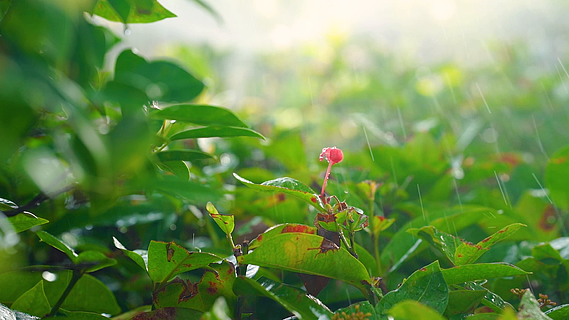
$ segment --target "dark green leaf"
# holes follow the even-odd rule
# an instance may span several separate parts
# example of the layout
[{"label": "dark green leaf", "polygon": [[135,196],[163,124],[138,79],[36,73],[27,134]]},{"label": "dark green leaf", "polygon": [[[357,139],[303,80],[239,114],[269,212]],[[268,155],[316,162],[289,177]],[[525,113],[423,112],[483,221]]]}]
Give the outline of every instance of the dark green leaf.
[{"label": "dark green leaf", "polygon": [[[115,70],[115,81],[135,88],[145,93],[150,101],[174,102],[186,102],[191,100],[198,96],[204,88],[203,83],[198,80],[182,68],[170,62],[164,61],[156,61],[148,62],[143,58],[135,54],[130,50],[126,50],[121,53],[117,59]],[[165,110],[178,107],[179,106],[165,108]]]},{"label": "dark green leaf", "polygon": [[181,273],[205,267],[212,263],[223,259],[210,253],[190,252],[186,249],[172,242],[168,243],[165,242],[151,241],[148,250],[148,273],[150,277],[154,282],[161,283],[169,280]]},{"label": "dark green leaf", "polygon": [[109,258],[101,252],[92,250],[88,250],[80,253],[77,257],[75,263],[78,264],[94,265],[87,268],[84,272],[93,272],[116,264],[118,262],[114,259]]},{"label": "dark green leaf", "polygon": [[35,226],[42,225],[48,223],[49,221],[45,219],[37,217],[31,214],[27,213],[22,213],[8,218],[8,220],[12,225],[16,233],[22,232],[27,230]]},{"label": "dark green leaf", "polygon": [[9,200],[2,198],[0,198],[0,211],[9,211],[7,210],[17,209],[18,207],[15,203]]},{"label": "dark green leaf", "polygon": [[251,129],[238,127],[201,127],[203,128],[198,128],[186,130],[175,134],[168,138],[173,141],[177,140],[190,139],[200,138],[217,137],[240,137],[244,136],[260,138],[266,140],[264,136],[257,132]]},{"label": "dark green leaf", "polygon": [[309,187],[297,180],[288,177],[280,178],[264,182],[260,184],[256,184],[241,177],[235,173],[233,173],[234,177],[242,183],[254,189],[263,191],[274,192],[280,192],[291,195],[304,201],[310,204],[320,211],[325,212],[324,206],[319,196]]},{"label": "dark green leaf", "polygon": [[48,300],[46,296],[44,291],[43,280],[40,280],[34,287],[27,291],[23,294],[12,304],[11,308],[34,316],[42,317],[50,312],[51,308]]},{"label": "dark green leaf", "polygon": [[[90,275],[85,274],[78,281],[62,305],[62,309],[73,311],[85,311],[89,312],[115,314],[119,313],[120,309],[114,296],[110,290],[100,281]],[[11,290],[0,290],[0,302],[8,304],[12,304],[17,298],[36,285],[39,281],[43,280],[42,274],[43,270],[37,271],[17,271],[0,274],[0,288],[11,288]],[[66,288],[72,276],[72,271],[68,270],[63,270],[59,271],[52,271],[57,276],[56,280],[52,282],[44,281],[44,288],[45,294],[51,306],[55,304]]]},{"label": "dark green leaf", "polygon": [[379,313],[384,313],[397,304],[405,300],[414,300],[432,308],[441,313],[446,309],[449,298],[448,287],[437,260],[429,265],[422,268],[416,271],[397,289],[386,294],[380,301],[376,308]]},{"label": "dark green leaf", "polygon": [[452,263],[455,264],[455,256],[457,247],[462,243],[460,239],[454,236],[444,232],[438,230],[432,226],[426,226],[419,229],[415,228],[410,228],[407,232],[421,238],[438,249],[447,256]]},{"label": "dark green leaf", "polygon": [[234,217],[233,215],[226,215],[220,214],[212,203],[208,202],[206,205],[206,208],[210,215],[214,220],[219,227],[226,235],[230,235],[233,231],[235,226]]},{"label": "dark green leaf", "polygon": [[210,159],[215,157],[208,153],[196,150],[170,150],[168,151],[163,151],[156,153],[157,157],[163,162],[170,161],[175,161],[179,160],[184,161],[192,161],[202,159]]},{"label": "dark green leaf", "polygon": [[[126,23],[148,23],[162,20],[166,18],[176,17],[176,15],[166,9],[156,1],[152,1],[152,6],[149,8],[145,6],[141,5],[141,1],[113,0],[99,0],[96,5],[93,13],[110,21],[121,22],[125,22],[125,16],[127,14]],[[132,7],[131,4],[135,4]]]},{"label": "dark green leaf", "polygon": [[444,314],[448,317],[459,314],[463,313],[465,314],[472,313],[476,307],[480,304],[481,301],[485,296],[487,292],[486,290],[454,290],[449,292],[449,303],[447,308]]},{"label": "dark green leaf", "polygon": [[316,298],[309,295],[303,290],[262,277],[256,281],[252,279],[243,276],[239,276],[235,282],[233,289],[237,294],[261,295],[269,298],[277,302],[291,312],[300,319],[320,319],[324,316],[329,319],[332,315],[332,312]]},{"label": "dark green leaf", "polygon": [[225,126],[247,128],[248,126],[236,115],[228,109],[216,106],[204,105],[182,104],[167,107],[161,110],[155,111],[150,114],[151,117],[155,119],[166,119],[180,121],[199,125],[208,126],[212,125],[217,126]]},{"label": "dark green leaf", "polygon": [[183,181],[188,181],[190,178],[190,171],[187,164],[183,161],[179,160],[177,161],[167,161],[159,163],[158,162],[158,166],[162,169],[167,171],[173,174],[179,178]]},{"label": "dark green leaf", "polygon": [[364,265],[356,259],[345,249],[339,247],[331,241],[317,235],[304,233],[284,233],[275,236],[265,241],[251,253],[237,257],[239,264],[251,264],[297,272],[318,275],[340,280],[347,282],[365,292],[371,283],[370,277]]},{"label": "dark green leaf", "polygon": [[502,312],[506,308],[513,308],[509,303],[505,301],[498,295],[492,292],[478,284],[474,282],[467,282],[464,287],[473,290],[481,290],[487,292],[482,300],[482,304],[490,308],[496,312]]},{"label": "dark green leaf", "polygon": [[442,273],[448,285],[463,283],[469,281],[489,279],[492,278],[531,274],[515,266],[505,263],[482,263],[478,264],[464,265],[442,270]]}]

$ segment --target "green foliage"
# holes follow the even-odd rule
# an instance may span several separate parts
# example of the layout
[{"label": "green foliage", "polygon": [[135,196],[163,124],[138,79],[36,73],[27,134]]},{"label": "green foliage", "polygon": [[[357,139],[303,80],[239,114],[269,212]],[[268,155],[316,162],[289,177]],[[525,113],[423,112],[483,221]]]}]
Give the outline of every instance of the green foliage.
[{"label": "green foliage", "polygon": [[[497,95],[505,89],[487,68],[475,70],[449,63],[433,66],[428,77],[419,76],[415,67],[394,67],[394,57],[370,50],[374,60],[356,81],[346,75],[350,62],[343,56],[349,46],[341,41],[330,43],[333,60],[319,64],[320,71],[313,70],[319,59],[307,52],[308,65],[298,64],[299,74],[314,73],[314,84],[307,91],[298,80],[270,64],[287,58],[267,57],[258,72],[279,75],[263,84],[283,109],[268,114],[252,100],[251,107],[233,110],[213,105],[213,96],[224,89],[226,79],[216,74],[221,57],[204,49],[179,49],[185,55],[177,61],[145,58],[133,49],[123,49],[115,59],[109,52],[122,39],[96,22],[92,15],[125,24],[149,23],[176,16],[155,0],[88,0],[71,3],[42,0],[0,1],[0,289],[0,316],[82,319],[195,319],[262,318],[335,319],[564,319],[568,317],[569,257],[567,232],[569,156],[558,129],[566,127],[567,98],[556,93],[561,84],[555,71],[530,80],[519,74],[520,60],[499,61],[503,75],[528,85],[528,89],[508,90],[507,102],[519,105],[516,113],[502,107]],[[507,121],[471,111],[472,105],[483,102],[467,90],[488,76],[488,100]],[[324,176],[327,164],[318,161],[319,149],[328,145],[345,146],[343,160]],[[531,135],[541,127],[543,140],[530,149],[525,128],[531,111]],[[296,116],[310,118],[310,126],[295,128]],[[550,107],[548,118],[538,107],[544,94]],[[510,134],[509,142],[498,145],[496,134]],[[197,4],[220,19],[208,4],[200,0]],[[383,114],[370,109],[370,101],[382,106]],[[441,88],[432,85],[443,78],[449,82]],[[425,108],[434,101],[437,113]],[[388,122],[390,114],[401,121]]]}]

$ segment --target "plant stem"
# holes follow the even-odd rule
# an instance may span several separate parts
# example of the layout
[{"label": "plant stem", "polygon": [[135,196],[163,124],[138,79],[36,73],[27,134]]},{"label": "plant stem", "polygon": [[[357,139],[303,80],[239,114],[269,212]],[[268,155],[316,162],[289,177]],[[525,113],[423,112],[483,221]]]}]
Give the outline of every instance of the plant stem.
[{"label": "plant stem", "polygon": [[323,199],[324,199],[324,196],[325,190],[331,169],[332,165],[333,165],[331,161],[327,169],[326,175],[325,175],[322,187],[320,198]]},{"label": "plant stem", "polygon": [[82,276],[84,273],[84,269],[74,269],[73,272],[72,277],[67,287],[59,299],[53,307],[47,317],[51,317],[55,316],[57,312],[71,291],[76,284]]},{"label": "plant stem", "polygon": [[[242,318],[243,306],[245,302],[245,297],[243,296],[239,296],[235,309],[235,315],[237,320],[241,320]],[[238,275],[241,276],[246,276],[247,268],[247,264],[241,264],[239,265],[238,266]],[[247,254],[249,245],[248,241],[244,241],[241,246],[241,255]]]}]

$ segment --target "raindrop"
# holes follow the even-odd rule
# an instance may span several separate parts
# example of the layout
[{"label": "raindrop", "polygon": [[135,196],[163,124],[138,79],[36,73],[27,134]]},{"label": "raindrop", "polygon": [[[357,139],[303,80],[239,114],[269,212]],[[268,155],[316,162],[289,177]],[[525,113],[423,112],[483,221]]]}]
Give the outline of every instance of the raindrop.
[{"label": "raindrop", "polygon": [[129,36],[130,35],[132,31],[131,30],[128,26],[128,25],[125,24],[124,30],[124,34],[125,36]]},{"label": "raindrop", "polygon": [[49,282],[52,282],[56,280],[57,279],[57,275],[48,271],[44,271],[42,274],[43,279]]},{"label": "raindrop", "polygon": [[120,227],[119,230],[119,232],[123,233],[123,234],[127,232],[127,228],[125,227]]},{"label": "raindrop", "polygon": [[86,224],[85,229],[89,231],[93,229],[93,225],[87,225]]},{"label": "raindrop", "polygon": [[175,231],[177,228],[176,224],[171,224],[169,228],[170,230]]}]

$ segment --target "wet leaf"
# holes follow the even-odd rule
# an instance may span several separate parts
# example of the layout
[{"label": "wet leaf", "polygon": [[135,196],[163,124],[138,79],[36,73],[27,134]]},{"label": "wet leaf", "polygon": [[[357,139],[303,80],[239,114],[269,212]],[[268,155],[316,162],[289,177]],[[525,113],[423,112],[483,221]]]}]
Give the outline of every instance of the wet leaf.
[{"label": "wet leaf", "polygon": [[542,320],[551,320],[551,318],[541,311],[539,302],[535,298],[531,290],[527,290],[524,294],[519,305],[518,309],[519,311],[517,315],[523,319]]},{"label": "wet leaf", "polygon": [[370,277],[364,265],[356,259],[345,249],[339,247],[331,241],[317,235],[302,233],[283,233],[270,238],[251,253],[237,258],[239,263],[259,265],[259,266],[277,268],[290,271],[323,276],[344,281],[357,287],[364,292],[371,282]]},{"label": "wet leaf", "polygon": [[210,253],[195,252],[191,252],[173,242],[165,243],[167,242],[151,241],[148,250],[148,273],[150,277],[154,282],[161,283],[169,280],[181,273],[205,267],[212,263],[223,259]]},{"label": "wet leaf", "polygon": [[8,220],[12,225],[16,233],[19,233],[28,230],[32,227],[45,224],[49,222],[47,219],[40,218],[28,213],[21,213],[14,216],[8,218]]},{"label": "wet leaf", "polygon": [[505,263],[482,263],[476,264],[464,265],[442,270],[442,273],[448,285],[464,283],[468,281],[481,280],[493,278],[521,275],[525,275],[532,274],[515,266]]},{"label": "wet leaf", "polygon": [[44,281],[40,280],[34,287],[27,291],[23,294],[12,304],[11,308],[34,316],[42,317],[50,312],[51,308],[48,300],[45,294],[43,285]]},{"label": "wet leaf", "polygon": [[148,262],[148,252],[145,250],[137,250],[131,251],[126,249],[119,241],[119,240],[114,237],[113,236],[113,240],[115,247],[123,251],[124,254],[132,260],[144,270],[148,272],[147,266]]},{"label": "wet leaf", "polygon": [[502,312],[506,307],[514,309],[509,303],[505,301],[498,295],[492,292],[485,288],[480,285],[473,282],[467,282],[464,287],[471,290],[481,291],[485,291],[486,293],[484,297],[481,301],[482,304],[490,308],[496,312]]},{"label": "wet leaf", "polygon": [[462,243],[457,249],[456,247],[455,261],[457,265],[461,265],[466,264],[473,263],[484,253],[489,250],[491,246],[503,240],[511,235],[521,228],[524,224],[519,223],[515,223],[507,226],[490,236],[484,239],[477,244],[473,245],[469,243]]},{"label": "wet leaf", "polygon": [[[79,280],[73,288],[61,307],[66,310],[75,311],[82,311],[100,313],[116,314],[120,313],[120,309],[112,292],[100,281],[89,274],[85,274]],[[43,280],[42,274],[45,269],[39,269],[36,271],[33,267],[26,271],[17,271],[0,274],[0,288],[13,288],[10,290],[0,290],[0,301],[8,304],[12,304],[23,294],[35,286],[39,281]],[[55,304],[66,288],[72,276],[72,271],[68,270],[51,271],[56,275],[56,279],[52,282],[44,281],[43,283],[45,294],[51,306]]]},{"label": "wet leaf", "polygon": [[206,127],[191,129],[176,133],[169,138],[171,141],[187,139],[203,138],[214,137],[253,137],[260,138],[266,140],[264,136],[257,132],[251,129],[238,127],[232,127],[210,126],[211,127]]},{"label": "wet leaf", "polygon": [[268,229],[264,232],[251,241],[249,245],[249,249],[252,250],[258,247],[263,243],[279,234],[284,233],[302,233],[317,234],[317,228],[311,226],[300,224],[286,223],[288,224],[282,224],[276,225]]},{"label": "wet leaf", "polygon": [[554,320],[562,320],[569,319],[569,304],[566,304],[558,306],[546,311],[545,314],[549,317]]},{"label": "wet leaf", "polygon": [[44,231],[38,231],[36,234],[41,240],[42,241],[55,248],[63,252],[75,263],[76,263],[78,255],[73,249],[62,241],[58,239],[52,235]]},{"label": "wet leaf", "polygon": [[486,290],[454,290],[449,292],[449,303],[444,315],[448,317],[462,313],[467,314],[472,313],[476,307],[480,304],[481,301],[485,296],[487,292]]},{"label": "wet leaf", "polygon": [[221,264],[213,263],[206,267],[203,275],[201,279],[198,283],[193,283],[189,280],[184,280],[177,277],[165,286],[164,288],[153,293],[153,299],[154,303],[157,308],[172,307],[179,307],[188,308],[204,312],[210,309],[218,297],[222,296],[226,298],[231,306],[237,298],[232,290],[234,282],[236,278],[235,269],[231,263],[223,260]]},{"label": "wet leaf", "polygon": [[261,184],[257,184],[245,179],[234,173],[234,177],[239,181],[251,188],[258,190],[272,192],[280,192],[291,195],[306,202],[315,207],[318,211],[325,212],[324,206],[319,196],[309,187],[297,180],[288,177],[280,178],[264,182]]},{"label": "wet leaf", "polygon": [[246,294],[249,295],[259,295],[267,297],[277,302],[291,312],[300,319],[321,319],[322,317],[331,318],[332,312],[316,298],[308,294],[302,290],[288,285],[279,283],[269,279],[262,277],[256,281],[252,279],[241,276],[239,276],[235,282],[233,290],[240,295]]},{"label": "wet leaf", "polygon": [[234,215],[226,215],[220,214],[212,203],[208,202],[206,205],[206,208],[210,215],[214,220],[219,227],[226,235],[230,235],[233,231],[235,226],[234,219]]},{"label": "wet leaf", "polygon": [[15,203],[9,200],[2,198],[0,198],[0,211],[9,211],[7,210],[17,209],[18,207]]},{"label": "wet leaf", "polygon": [[439,249],[443,253],[447,256],[452,263],[455,264],[455,256],[457,247],[462,243],[459,239],[454,236],[444,232],[439,231],[435,227],[431,226],[426,226],[419,229],[415,228],[410,228],[407,232],[421,238],[428,243]]},{"label": "wet leaf", "polygon": [[431,307],[422,303],[416,301],[408,300],[397,303],[388,312],[389,315],[393,317],[397,320],[414,320],[418,319],[425,320],[446,320],[443,316]]},{"label": "wet leaf", "polygon": [[205,126],[222,126],[248,128],[248,127],[238,116],[228,109],[220,107],[207,105],[181,104],[183,105],[175,105],[150,113],[150,117],[154,119],[164,119],[180,121]]},{"label": "wet leaf", "polygon": [[382,298],[376,307],[376,311],[383,314],[397,304],[405,300],[413,300],[433,308],[441,314],[446,309],[449,299],[448,287],[437,260],[429,265],[422,268],[414,272],[399,288],[388,293]]}]

